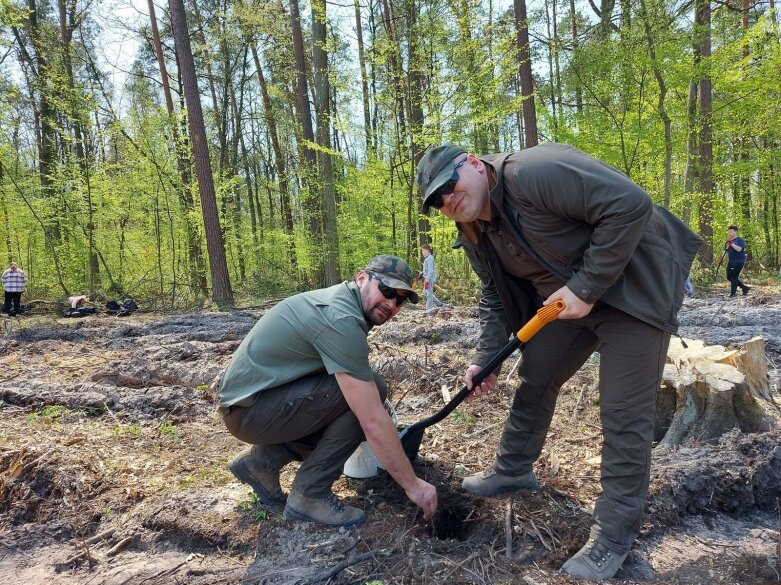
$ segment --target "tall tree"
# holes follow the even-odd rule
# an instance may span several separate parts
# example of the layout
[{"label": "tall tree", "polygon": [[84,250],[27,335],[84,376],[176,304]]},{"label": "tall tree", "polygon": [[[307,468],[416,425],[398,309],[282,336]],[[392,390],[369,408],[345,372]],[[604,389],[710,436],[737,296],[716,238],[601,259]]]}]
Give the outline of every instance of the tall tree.
[{"label": "tall tree", "polygon": [[529,34],[527,13],[525,0],[514,0],[514,7],[517,41],[519,68],[519,74],[521,89],[523,118],[524,122],[524,147],[529,148],[538,144],[538,135],[534,96],[534,89],[531,58],[529,43]]},{"label": "tall tree", "polygon": [[305,56],[304,41],[298,0],[290,0],[290,17],[295,65],[296,107],[300,133],[299,148],[302,155],[300,174],[302,178],[302,189],[304,204],[308,217],[312,238],[312,251],[310,255],[314,283],[321,285],[325,283],[324,261],[320,254],[324,234],[323,217],[324,213],[322,201],[317,195],[317,191],[314,185],[317,166],[317,156],[314,147],[315,141],[309,97],[308,69]]},{"label": "tall tree", "polygon": [[[672,121],[667,112],[665,102],[668,89],[657,54],[655,36],[652,30],[650,18],[645,0],[640,0],[640,15],[642,20],[650,57],[659,89],[657,101],[657,111],[664,127],[665,156],[664,161],[664,183],[663,206],[668,209],[670,205],[671,190],[673,145],[672,140]],[[662,12],[662,18],[657,20],[665,25],[668,21],[662,7],[658,7]]]},{"label": "tall tree", "polygon": [[191,218],[194,205],[192,193],[191,164],[186,146],[180,136],[176,114],[160,35],[153,0],[147,0],[149,12],[153,44],[160,74],[163,93],[169,120],[169,125],[173,149],[176,154],[177,166],[182,187],[178,190],[180,204],[184,212],[183,219],[185,226],[189,264],[190,285],[193,291],[199,296],[206,296],[208,292],[203,254],[197,231]]},{"label": "tall tree", "polygon": [[364,129],[367,158],[373,158],[372,132],[370,110],[370,103],[366,67],[366,60],[363,36],[363,27],[359,0],[354,0],[356,26],[357,46],[361,82],[363,114],[364,114]]},{"label": "tall tree", "polygon": [[712,83],[710,75],[711,37],[711,11],[710,0],[695,0],[695,24],[698,41],[698,53],[701,59],[702,71],[699,81],[699,128],[698,141],[699,149],[697,170],[700,196],[698,208],[699,214],[699,233],[707,243],[700,248],[699,255],[703,264],[710,266],[713,261],[713,201],[715,189],[713,174],[712,113]]},{"label": "tall tree", "polygon": [[211,272],[212,290],[212,298],[215,302],[233,304],[233,294],[231,288],[218,212],[209,152],[194,63],[183,0],[169,0],[169,8],[184,95],[187,106],[189,130],[198,182]]},{"label": "tall tree", "polygon": [[329,286],[336,284],[341,280],[339,270],[338,240],[335,197],[330,135],[331,129],[331,119],[330,88],[328,66],[328,58],[326,50],[326,0],[312,0],[312,18],[313,70],[315,94],[315,105],[317,120],[317,143],[319,147],[317,154],[323,214],[324,232],[322,242],[324,247],[323,284]]}]

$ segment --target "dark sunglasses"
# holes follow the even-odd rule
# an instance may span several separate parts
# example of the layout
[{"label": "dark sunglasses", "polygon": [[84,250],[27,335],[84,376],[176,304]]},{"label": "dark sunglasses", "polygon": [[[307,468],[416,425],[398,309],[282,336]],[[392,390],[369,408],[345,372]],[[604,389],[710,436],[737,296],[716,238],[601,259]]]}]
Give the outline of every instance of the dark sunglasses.
[{"label": "dark sunglasses", "polygon": [[408,296],[400,294],[395,288],[389,287],[382,283],[379,277],[374,273],[369,273],[371,278],[378,281],[378,288],[382,295],[387,299],[391,300],[396,299],[396,306],[401,307],[404,302],[408,299]]},{"label": "dark sunglasses", "polygon": [[428,206],[437,209],[441,209],[444,205],[443,197],[452,194],[460,177],[457,170],[466,163],[466,158],[454,166],[453,173],[450,179],[445,183],[434,191],[428,200]]}]

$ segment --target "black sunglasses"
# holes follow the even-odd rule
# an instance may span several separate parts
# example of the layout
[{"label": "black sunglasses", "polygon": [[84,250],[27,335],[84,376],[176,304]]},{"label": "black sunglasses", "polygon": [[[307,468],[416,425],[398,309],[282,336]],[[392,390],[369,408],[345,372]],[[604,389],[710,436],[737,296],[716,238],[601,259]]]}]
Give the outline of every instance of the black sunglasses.
[{"label": "black sunglasses", "polygon": [[408,299],[408,296],[400,294],[395,288],[389,287],[382,283],[381,279],[374,273],[369,273],[371,278],[378,281],[378,289],[385,298],[391,300],[396,299],[396,306],[401,307],[404,302]]},{"label": "black sunglasses", "polygon": [[453,173],[450,179],[445,183],[434,191],[428,200],[428,206],[437,209],[441,209],[444,205],[443,197],[452,194],[460,177],[457,170],[466,163],[466,158],[454,166]]}]

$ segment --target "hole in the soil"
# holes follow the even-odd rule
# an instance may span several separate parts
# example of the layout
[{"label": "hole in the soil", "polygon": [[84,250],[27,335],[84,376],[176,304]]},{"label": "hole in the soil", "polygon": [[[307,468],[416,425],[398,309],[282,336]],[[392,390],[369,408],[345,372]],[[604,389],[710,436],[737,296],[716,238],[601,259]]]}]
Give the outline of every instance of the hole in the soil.
[{"label": "hole in the soil", "polygon": [[432,520],[432,532],[438,539],[443,540],[452,539],[465,540],[467,536],[466,531],[465,519],[467,515],[466,509],[459,507],[449,507],[446,509],[439,509]]}]

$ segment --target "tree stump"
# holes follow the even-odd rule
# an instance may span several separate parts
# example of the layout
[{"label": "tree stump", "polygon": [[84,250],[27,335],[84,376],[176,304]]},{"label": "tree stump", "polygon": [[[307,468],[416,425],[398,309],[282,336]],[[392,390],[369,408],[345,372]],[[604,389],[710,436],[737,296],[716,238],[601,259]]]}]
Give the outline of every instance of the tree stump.
[{"label": "tree stump", "polygon": [[738,428],[743,432],[764,432],[781,426],[781,411],[771,394],[766,362],[764,338],[754,337],[738,349],[728,349],[720,345],[706,346],[702,340],[684,340],[686,348],[679,337],[671,339],[661,387],[657,395],[657,404],[655,438],[660,447],[674,447],[684,443],[712,441],[733,428]]}]

